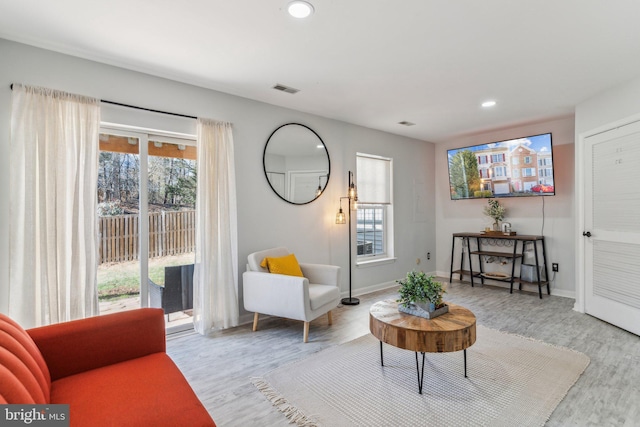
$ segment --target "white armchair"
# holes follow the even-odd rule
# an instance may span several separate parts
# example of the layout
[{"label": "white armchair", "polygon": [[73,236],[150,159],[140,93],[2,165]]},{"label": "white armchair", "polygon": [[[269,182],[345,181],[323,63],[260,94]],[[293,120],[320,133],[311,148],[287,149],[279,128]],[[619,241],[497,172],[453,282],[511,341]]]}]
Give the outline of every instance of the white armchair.
[{"label": "white armchair", "polygon": [[253,332],[257,330],[259,313],[303,321],[304,325],[303,341],[308,343],[309,322],[326,313],[328,317],[328,324],[332,323],[331,310],[338,306],[340,299],[340,267],[329,265],[299,263],[304,277],[269,273],[267,269],[259,266],[265,257],[280,257],[288,255],[289,251],[285,248],[281,247],[253,253],[248,256],[248,263],[247,270],[243,275],[243,282],[244,304],[245,310],[254,312]]}]

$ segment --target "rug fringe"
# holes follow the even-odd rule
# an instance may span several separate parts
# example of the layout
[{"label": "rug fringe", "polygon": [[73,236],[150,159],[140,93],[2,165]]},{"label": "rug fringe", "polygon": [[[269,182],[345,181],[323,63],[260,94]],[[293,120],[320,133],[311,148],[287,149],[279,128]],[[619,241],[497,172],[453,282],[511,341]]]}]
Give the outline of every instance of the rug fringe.
[{"label": "rug fringe", "polygon": [[291,404],[265,381],[261,378],[252,378],[251,381],[256,387],[272,404],[275,407],[289,419],[290,424],[295,424],[301,427],[319,427],[316,421],[309,417],[303,412]]}]

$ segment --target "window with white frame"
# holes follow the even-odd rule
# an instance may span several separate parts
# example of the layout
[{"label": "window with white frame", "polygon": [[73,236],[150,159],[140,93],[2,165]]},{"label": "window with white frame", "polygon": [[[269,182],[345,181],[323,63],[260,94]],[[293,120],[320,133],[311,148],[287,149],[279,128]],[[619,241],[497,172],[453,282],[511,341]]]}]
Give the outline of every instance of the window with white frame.
[{"label": "window with white frame", "polygon": [[502,166],[498,166],[493,169],[494,171],[493,175],[496,177],[504,177],[507,175],[506,172],[506,167]]},{"label": "window with white frame", "polygon": [[392,159],[368,154],[357,153],[356,179],[358,194],[358,206],[356,216],[357,258],[359,262],[372,260],[391,258],[393,254],[393,215],[392,192]]},{"label": "window with white frame", "polygon": [[386,253],[385,246],[385,206],[359,205],[357,213],[357,256],[372,256],[381,255]]}]

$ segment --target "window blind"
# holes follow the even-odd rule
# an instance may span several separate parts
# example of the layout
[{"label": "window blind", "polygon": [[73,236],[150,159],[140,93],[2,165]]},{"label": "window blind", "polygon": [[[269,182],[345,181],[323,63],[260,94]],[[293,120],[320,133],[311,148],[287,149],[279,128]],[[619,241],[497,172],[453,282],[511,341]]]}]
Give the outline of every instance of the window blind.
[{"label": "window blind", "polygon": [[367,204],[392,204],[392,174],[391,159],[357,153],[357,161],[356,178],[358,194],[358,203]]}]

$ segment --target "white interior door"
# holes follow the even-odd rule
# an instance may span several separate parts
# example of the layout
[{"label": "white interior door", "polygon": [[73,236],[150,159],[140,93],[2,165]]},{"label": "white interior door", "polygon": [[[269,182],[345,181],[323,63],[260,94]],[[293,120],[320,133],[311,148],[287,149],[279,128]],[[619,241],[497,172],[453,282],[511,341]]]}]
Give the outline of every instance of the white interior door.
[{"label": "white interior door", "polygon": [[584,154],[584,202],[584,218],[585,312],[634,333],[640,335],[640,121],[585,138]]},{"label": "white interior door", "polygon": [[326,176],[326,171],[318,170],[315,171],[312,170],[308,171],[288,171],[289,184],[288,189],[289,189],[288,200],[291,200],[295,203],[305,203],[315,198],[315,194],[320,184],[320,178],[324,173]]}]

